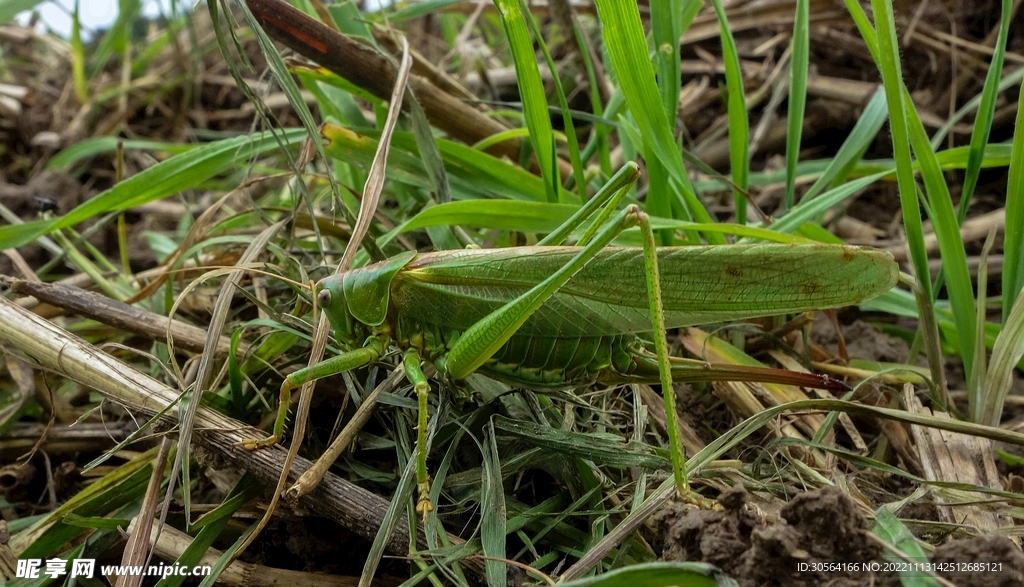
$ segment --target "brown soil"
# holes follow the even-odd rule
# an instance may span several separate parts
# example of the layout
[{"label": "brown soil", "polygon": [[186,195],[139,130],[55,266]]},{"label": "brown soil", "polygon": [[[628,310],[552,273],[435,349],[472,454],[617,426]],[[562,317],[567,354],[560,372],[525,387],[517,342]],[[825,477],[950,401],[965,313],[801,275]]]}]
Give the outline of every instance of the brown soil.
[{"label": "brown soil", "polygon": [[[897,363],[906,361],[909,353],[909,347],[904,340],[881,332],[871,324],[857,319],[852,324],[841,326],[842,333],[849,357],[866,360]],[[812,333],[812,339],[821,344],[834,354],[838,354],[837,339],[835,328],[823,315],[819,315],[815,321]]]},{"label": "brown soil", "polygon": [[867,519],[857,510],[853,500],[837,488],[827,488],[801,494],[783,508],[779,522],[767,523],[748,505],[750,495],[739,485],[722,494],[720,501],[725,511],[684,509],[681,516],[669,528],[663,559],[676,561],[697,560],[714,564],[726,571],[744,587],[761,587],[778,586],[809,587],[827,584],[835,586],[874,585],[900,585],[895,575],[858,572],[817,572],[801,569],[801,562],[810,570],[818,563],[881,561],[882,548],[869,536]]},{"label": "brown soil", "polygon": [[964,572],[941,571],[937,574],[959,586],[982,587],[1011,587],[1024,585],[1024,555],[1008,538],[994,536],[952,541],[937,548],[931,562],[963,566],[974,562],[983,567],[976,570]]},{"label": "brown soil", "polygon": [[[737,486],[721,494],[722,511],[699,510],[689,506],[671,507],[661,514],[660,526],[667,529],[662,559],[672,561],[700,561],[718,565],[744,587],[814,587],[822,585],[833,587],[868,585],[883,586],[900,586],[899,574],[885,570],[882,545],[869,533],[869,523],[851,498],[838,488],[829,487],[800,494],[782,509],[778,520],[772,521],[756,510],[743,486]],[[996,587],[1024,585],[1024,555],[1007,539],[1000,536],[952,541],[936,549],[931,562],[958,565],[987,563],[996,565],[969,572],[943,572],[937,573],[959,587]],[[828,570],[815,568],[834,563],[853,563],[853,568]],[[876,563],[883,568],[878,572],[864,569],[864,563]]]}]

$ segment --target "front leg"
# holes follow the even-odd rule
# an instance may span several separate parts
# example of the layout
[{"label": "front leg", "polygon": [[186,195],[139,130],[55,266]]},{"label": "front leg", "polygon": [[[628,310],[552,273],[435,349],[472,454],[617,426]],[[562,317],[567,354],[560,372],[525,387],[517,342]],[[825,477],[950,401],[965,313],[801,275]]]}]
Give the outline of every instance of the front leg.
[{"label": "front leg", "polygon": [[423,524],[427,523],[429,513],[435,509],[430,497],[430,481],[426,462],[428,449],[427,442],[429,383],[420,366],[421,358],[419,351],[410,347],[403,356],[403,364],[407,379],[413,384],[418,401],[416,460],[418,497],[416,508],[417,513],[421,515]]},{"label": "front leg", "polygon": [[377,337],[367,339],[364,347],[356,349],[294,372],[285,377],[280,389],[279,405],[272,436],[262,439],[246,439],[238,443],[243,449],[251,451],[277,444],[283,437],[292,391],[309,382],[357,368],[377,360],[383,352],[387,342]]}]

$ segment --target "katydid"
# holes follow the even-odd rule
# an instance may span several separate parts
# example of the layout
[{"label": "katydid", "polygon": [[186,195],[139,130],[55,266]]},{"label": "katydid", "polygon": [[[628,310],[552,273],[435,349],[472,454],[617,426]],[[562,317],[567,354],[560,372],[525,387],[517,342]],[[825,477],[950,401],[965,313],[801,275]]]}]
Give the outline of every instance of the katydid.
[{"label": "katydid", "polygon": [[[600,216],[580,242],[585,246],[542,246],[400,254],[382,262],[320,280],[316,296],[346,353],[288,375],[281,387],[281,399],[273,436],[243,444],[250,450],[278,442],[283,434],[291,391],[312,380],[350,370],[379,359],[393,344],[404,351],[403,364],[418,397],[417,511],[425,518],[432,509],[426,465],[426,443],[428,384],[419,364],[430,360],[445,379],[456,382],[475,372],[532,391],[572,388],[594,384],[661,383],[666,401],[673,466],[681,492],[685,486],[682,447],[674,421],[672,381],[754,381],[786,383],[815,388],[846,389],[842,383],[824,376],[774,369],[712,364],[667,356],[664,329],[851,305],[884,293],[896,283],[898,268],[888,252],[849,246],[768,244],[713,246],[656,247],[647,216],[631,205],[606,224]],[[569,220],[553,240],[564,238],[601,205],[607,215],[637,175],[633,164],[615,177],[589,207]],[[644,247],[613,247],[608,244],[624,229],[638,224],[645,238]],[[639,335],[654,332],[655,352],[648,351]]]}]

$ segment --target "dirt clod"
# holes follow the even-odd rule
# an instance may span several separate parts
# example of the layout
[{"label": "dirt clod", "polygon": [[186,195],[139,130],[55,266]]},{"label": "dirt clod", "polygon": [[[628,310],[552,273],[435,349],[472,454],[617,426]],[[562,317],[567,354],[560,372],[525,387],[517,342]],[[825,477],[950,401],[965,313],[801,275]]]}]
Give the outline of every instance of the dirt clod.
[{"label": "dirt clod", "polygon": [[667,560],[698,560],[715,564],[730,574],[743,586],[815,586],[827,584],[835,586],[873,585],[898,585],[896,576],[863,571],[834,569],[818,572],[813,569],[817,563],[860,563],[881,558],[881,549],[868,535],[868,522],[857,510],[854,501],[837,488],[827,488],[799,495],[781,510],[781,521],[768,525],[746,506],[749,495],[738,485],[722,495],[720,502],[726,509],[719,512],[688,510],[671,526],[663,558]]},{"label": "dirt clod", "polygon": [[1018,587],[1024,584],[1024,554],[1009,539],[999,536],[992,536],[953,541],[937,548],[932,558],[933,563],[947,564],[964,570],[956,572],[952,570],[941,570],[937,573],[960,587]]}]

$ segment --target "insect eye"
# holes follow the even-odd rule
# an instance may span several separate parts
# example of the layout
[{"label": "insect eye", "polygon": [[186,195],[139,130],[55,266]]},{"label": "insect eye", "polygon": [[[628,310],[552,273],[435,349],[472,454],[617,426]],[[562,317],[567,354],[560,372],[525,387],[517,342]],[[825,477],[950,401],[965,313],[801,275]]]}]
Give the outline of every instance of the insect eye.
[{"label": "insect eye", "polygon": [[326,307],[330,306],[332,297],[331,295],[331,291],[327,289],[324,289],[319,292],[318,297],[318,302],[321,307]]}]

